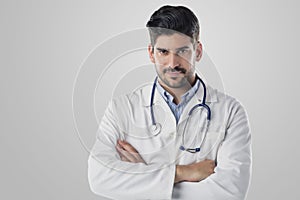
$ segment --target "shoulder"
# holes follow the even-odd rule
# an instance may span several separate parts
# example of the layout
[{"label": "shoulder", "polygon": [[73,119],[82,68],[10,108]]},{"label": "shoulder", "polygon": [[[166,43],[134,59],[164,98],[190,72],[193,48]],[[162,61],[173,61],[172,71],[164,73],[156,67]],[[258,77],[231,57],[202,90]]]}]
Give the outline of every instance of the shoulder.
[{"label": "shoulder", "polygon": [[110,103],[115,109],[123,109],[134,106],[136,107],[140,106],[144,106],[148,105],[150,101],[151,91],[152,86],[151,83],[146,83],[138,87],[131,92],[126,94],[121,95],[112,99]]},{"label": "shoulder", "polygon": [[225,91],[221,91],[217,89],[210,87],[212,86],[207,86],[209,92],[212,97],[213,98],[215,99],[215,103],[218,104],[219,104],[228,108],[240,107],[243,108],[243,106],[241,102],[236,98],[230,95]]},{"label": "shoulder", "polygon": [[208,85],[208,90],[215,101],[210,102],[210,106],[212,110],[212,112],[217,113],[219,114],[218,119],[221,118],[228,124],[229,124],[235,119],[239,117],[244,118],[242,119],[248,120],[248,116],[245,108],[241,102],[236,98],[226,93],[227,92],[220,91],[209,86]]}]

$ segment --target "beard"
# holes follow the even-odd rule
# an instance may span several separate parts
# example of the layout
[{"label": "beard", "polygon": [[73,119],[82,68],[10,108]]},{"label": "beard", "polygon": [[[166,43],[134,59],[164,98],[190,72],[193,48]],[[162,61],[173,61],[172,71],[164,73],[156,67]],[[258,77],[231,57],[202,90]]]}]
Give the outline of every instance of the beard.
[{"label": "beard", "polygon": [[[160,73],[156,67],[157,73],[160,79],[167,87],[172,88],[177,88],[186,87],[188,84],[191,88],[191,85],[194,79],[194,72],[195,70],[188,71],[185,69],[178,66],[174,67],[176,68],[171,68],[169,67],[162,70]],[[170,77],[166,74],[169,72],[178,72],[181,74],[183,74],[183,76],[178,76]]]}]

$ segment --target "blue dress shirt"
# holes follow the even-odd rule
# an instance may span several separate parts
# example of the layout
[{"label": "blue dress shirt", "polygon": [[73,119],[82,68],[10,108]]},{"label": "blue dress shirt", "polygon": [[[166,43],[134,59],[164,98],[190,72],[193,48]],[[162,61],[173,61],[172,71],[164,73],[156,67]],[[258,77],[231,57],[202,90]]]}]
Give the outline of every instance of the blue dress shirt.
[{"label": "blue dress shirt", "polygon": [[177,124],[184,108],[191,99],[194,96],[198,89],[200,84],[200,82],[197,78],[197,80],[193,87],[184,94],[181,97],[181,101],[178,105],[173,102],[174,98],[171,94],[166,91],[159,83],[157,80],[157,88],[160,94],[164,99],[169,106],[174,115],[176,119],[176,122]]}]

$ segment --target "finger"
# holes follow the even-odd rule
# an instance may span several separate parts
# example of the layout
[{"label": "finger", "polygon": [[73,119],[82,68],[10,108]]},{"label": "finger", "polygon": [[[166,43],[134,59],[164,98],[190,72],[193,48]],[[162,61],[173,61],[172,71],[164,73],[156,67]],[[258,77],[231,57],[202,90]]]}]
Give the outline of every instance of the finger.
[{"label": "finger", "polygon": [[126,157],[127,160],[129,160],[129,162],[140,163],[146,163],[139,153],[138,152],[132,145],[125,141],[119,140],[117,142],[119,146],[119,148],[123,156]]},{"label": "finger", "polygon": [[124,156],[124,150],[118,145],[117,144],[116,148],[121,160],[123,161],[130,162],[132,162]]},{"label": "finger", "polygon": [[137,161],[136,157],[132,154],[131,153],[124,150],[123,149],[122,154],[129,162],[131,162],[136,163]]},{"label": "finger", "polygon": [[118,144],[125,150],[132,153],[138,153],[138,152],[132,145],[125,141],[118,140]]},{"label": "finger", "polygon": [[122,155],[128,160],[130,161],[128,162],[139,163],[145,163],[145,162],[141,156],[137,153],[132,153],[122,149],[121,152],[122,150]]},{"label": "finger", "polygon": [[130,162],[130,160],[129,160],[125,157],[124,156],[120,156],[121,160],[122,161],[126,162]]},{"label": "finger", "polygon": [[135,152],[136,150],[132,145],[124,140],[118,140],[118,143],[124,150],[132,152]]},{"label": "finger", "polygon": [[117,150],[118,150],[120,155],[129,162],[137,162],[136,156],[132,153],[125,150],[120,146],[117,145]]},{"label": "finger", "polygon": [[124,156],[120,156],[121,161],[128,162],[130,162],[130,160],[129,160],[125,157]]},{"label": "finger", "polygon": [[122,149],[117,143],[116,148],[116,149],[120,157],[122,157]]}]

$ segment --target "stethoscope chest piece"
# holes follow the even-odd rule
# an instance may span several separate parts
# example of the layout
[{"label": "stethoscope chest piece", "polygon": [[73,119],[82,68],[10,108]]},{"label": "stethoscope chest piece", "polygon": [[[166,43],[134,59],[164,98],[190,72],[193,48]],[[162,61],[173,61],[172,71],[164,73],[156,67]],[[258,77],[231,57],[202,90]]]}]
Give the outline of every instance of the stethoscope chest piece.
[{"label": "stethoscope chest piece", "polygon": [[150,129],[152,134],[155,136],[159,134],[161,131],[161,124],[160,123],[156,123],[156,124],[151,125]]}]

